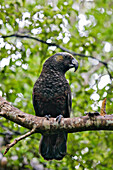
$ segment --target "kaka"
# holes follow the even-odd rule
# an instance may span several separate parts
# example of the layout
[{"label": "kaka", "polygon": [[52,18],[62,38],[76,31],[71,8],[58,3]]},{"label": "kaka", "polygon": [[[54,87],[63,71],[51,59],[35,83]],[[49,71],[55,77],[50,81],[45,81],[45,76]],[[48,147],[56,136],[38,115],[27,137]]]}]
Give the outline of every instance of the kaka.
[{"label": "kaka", "polygon": [[[70,117],[71,105],[71,91],[68,82],[65,77],[65,74],[69,69],[74,67],[76,72],[78,67],[78,63],[76,59],[70,54],[65,52],[59,52],[61,53],[57,53],[46,60],[43,66],[42,72],[37,80],[34,85],[33,92],[33,105],[35,110],[36,116],[44,117],[45,116],[49,118],[49,116],[53,117],[54,118],[60,122],[61,118],[61,114],[64,118]],[[55,134],[45,135],[43,135],[40,142],[39,151],[42,156],[47,160],[51,160],[53,159],[60,160],[66,155],[66,151],[67,133],[65,132],[59,132]]]}]

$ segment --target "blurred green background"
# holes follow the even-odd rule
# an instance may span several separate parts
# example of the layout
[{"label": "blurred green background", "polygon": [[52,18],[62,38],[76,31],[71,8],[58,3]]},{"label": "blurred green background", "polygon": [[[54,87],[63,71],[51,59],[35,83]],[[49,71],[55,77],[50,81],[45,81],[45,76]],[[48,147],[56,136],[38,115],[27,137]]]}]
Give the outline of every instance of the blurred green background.
[{"label": "blurred green background", "polygon": [[[76,73],[71,70],[67,72],[66,77],[69,81],[72,92],[72,110],[71,117],[80,116],[84,115],[85,112],[94,111],[100,111],[102,101],[106,96],[107,100],[107,114],[112,114],[113,108],[113,81],[112,83],[113,67],[113,0],[94,0],[61,0],[17,0],[1,0],[0,3],[0,95],[10,102],[16,107],[25,112],[31,114],[35,115],[32,103],[32,92],[33,86],[41,71],[44,61],[49,57],[57,52],[63,51],[61,49],[54,46],[48,46],[48,45],[29,38],[20,38],[16,37],[2,38],[3,35],[9,35],[13,34],[28,35],[50,43],[54,43],[74,52],[97,58],[98,60],[93,59],[89,57],[75,56],[79,63],[79,67]],[[19,135],[25,134],[28,130],[4,118],[0,117],[0,169],[24,169],[45,170],[49,169],[54,170],[71,170],[75,169],[82,170],[88,170],[92,169],[99,170],[109,170],[113,169],[113,131],[94,131],[73,133],[68,135],[67,154],[62,161],[45,161],[39,154],[39,142],[41,135],[39,134],[35,134],[21,141],[16,145],[4,156],[3,155],[6,145],[12,141]],[[100,60],[108,64],[106,68],[99,60]]]}]

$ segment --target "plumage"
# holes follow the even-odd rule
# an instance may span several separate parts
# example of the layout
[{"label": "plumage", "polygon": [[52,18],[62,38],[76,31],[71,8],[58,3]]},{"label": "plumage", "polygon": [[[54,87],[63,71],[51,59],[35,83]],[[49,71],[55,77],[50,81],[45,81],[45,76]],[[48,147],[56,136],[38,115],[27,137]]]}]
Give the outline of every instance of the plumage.
[{"label": "plumage", "polygon": [[[71,54],[64,52],[60,53],[57,53],[46,60],[43,66],[42,72],[37,80],[34,85],[33,92],[33,105],[37,116],[43,117],[47,115],[50,115],[55,118],[61,114],[64,118],[69,117],[70,117],[71,105],[71,92],[69,84],[65,77],[65,74],[70,68],[75,67],[76,71],[78,67],[78,63],[77,61]],[[47,136],[43,135],[40,143],[39,150],[44,159],[49,160],[55,159],[57,160],[61,160],[66,154],[66,149],[67,133],[65,132],[58,132],[57,134],[49,135]]]}]

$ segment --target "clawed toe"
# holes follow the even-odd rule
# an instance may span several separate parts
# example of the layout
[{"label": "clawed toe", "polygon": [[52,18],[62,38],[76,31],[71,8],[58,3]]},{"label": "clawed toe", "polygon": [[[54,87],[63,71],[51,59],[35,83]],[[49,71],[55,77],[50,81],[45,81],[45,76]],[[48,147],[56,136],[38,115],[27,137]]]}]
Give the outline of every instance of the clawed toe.
[{"label": "clawed toe", "polygon": [[46,115],[44,116],[48,121],[50,119],[51,115]]},{"label": "clawed toe", "polygon": [[95,112],[91,113],[93,112],[84,113],[90,117],[99,116],[100,115],[99,112]]},{"label": "clawed toe", "polygon": [[60,125],[61,119],[62,118],[64,117],[62,115],[58,115],[56,118],[56,122],[57,120]]}]

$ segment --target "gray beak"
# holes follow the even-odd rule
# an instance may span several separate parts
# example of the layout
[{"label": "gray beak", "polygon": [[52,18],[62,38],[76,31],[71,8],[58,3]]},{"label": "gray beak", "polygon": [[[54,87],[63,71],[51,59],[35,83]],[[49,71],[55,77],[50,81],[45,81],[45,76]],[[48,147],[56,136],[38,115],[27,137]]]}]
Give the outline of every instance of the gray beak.
[{"label": "gray beak", "polygon": [[69,68],[73,68],[74,67],[75,68],[74,73],[78,68],[78,61],[74,58],[73,57],[72,62],[69,66],[71,67]]}]

